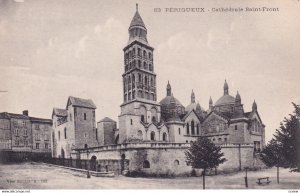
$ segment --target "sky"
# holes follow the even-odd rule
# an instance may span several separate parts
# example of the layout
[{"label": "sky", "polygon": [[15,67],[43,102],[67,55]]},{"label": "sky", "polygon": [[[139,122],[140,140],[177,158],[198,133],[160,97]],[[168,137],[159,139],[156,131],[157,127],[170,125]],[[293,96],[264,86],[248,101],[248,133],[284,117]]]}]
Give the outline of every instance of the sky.
[{"label": "sky", "polygon": [[[117,0],[108,1],[100,0],[62,0],[58,1],[20,0],[0,0],[0,90],[9,92],[0,92],[0,112],[20,113],[26,109],[32,117],[51,118],[53,107],[65,108],[68,96],[92,99],[97,106],[96,115],[97,121],[107,116],[117,121],[123,97],[122,96],[123,50],[128,40],[128,27],[134,15],[137,2],[139,6],[139,12],[148,30],[148,42],[154,49],[154,70],[157,74],[157,84],[158,102],[166,95],[166,86],[169,79],[175,97],[185,106],[189,105],[192,88],[201,106],[207,109],[210,95],[215,103],[223,94],[223,86],[225,78],[229,85],[229,94],[235,96],[238,90],[245,110],[250,112],[254,99],[258,106],[258,111],[266,128],[266,141],[270,140],[281,121],[293,111],[292,102],[300,103],[300,56],[299,51],[300,45],[299,0],[256,0],[250,1],[234,0],[180,0],[127,1]],[[212,8],[230,8],[256,7],[280,8],[278,12],[211,12]],[[200,8],[206,8],[204,13],[165,12],[165,8]],[[154,12],[154,8],[162,8],[162,13]]]}]

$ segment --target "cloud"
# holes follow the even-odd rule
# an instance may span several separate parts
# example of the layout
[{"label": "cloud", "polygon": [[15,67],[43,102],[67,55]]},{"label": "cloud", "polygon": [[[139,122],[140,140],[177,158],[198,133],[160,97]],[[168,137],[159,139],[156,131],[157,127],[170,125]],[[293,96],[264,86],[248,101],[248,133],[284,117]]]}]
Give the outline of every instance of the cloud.
[{"label": "cloud", "polygon": [[86,49],[86,41],[88,40],[88,36],[84,35],[86,36],[84,36],[78,41],[78,45],[76,50],[75,52],[75,56],[76,58],[80,58],[80,56],[82,53],[83,55]]}]

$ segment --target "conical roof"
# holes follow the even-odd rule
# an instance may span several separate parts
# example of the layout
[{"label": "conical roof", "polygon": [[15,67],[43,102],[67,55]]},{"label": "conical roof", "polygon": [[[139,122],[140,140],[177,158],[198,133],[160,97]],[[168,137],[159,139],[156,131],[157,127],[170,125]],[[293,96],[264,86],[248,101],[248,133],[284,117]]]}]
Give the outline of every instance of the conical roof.
[{"label": "conical roof", "polygon": [[137,9],[135,14],[130,24],[129,29],[133,27],[140,26],[138,27],[142,27],[146,29],[145,25],[138,11],[138,9]]}]

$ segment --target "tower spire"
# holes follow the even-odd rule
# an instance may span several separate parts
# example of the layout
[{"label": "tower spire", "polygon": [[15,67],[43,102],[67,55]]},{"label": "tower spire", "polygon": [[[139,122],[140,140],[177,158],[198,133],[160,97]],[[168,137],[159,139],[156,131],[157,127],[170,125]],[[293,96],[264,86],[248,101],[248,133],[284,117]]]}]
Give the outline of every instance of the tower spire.
[{"label": "tower spire", "polygon": [[171,86],[169,82],[169,81],[168,79],[167,90],[167,96],[171,96],[172,95],[171,90]]},{"label": "tower spire", "polygon": [[138,3],[136,3],[136,12],[138,12]]},{"label": "tower spire", "polygon": [[209,104],[209,109],[211,110],[213,106],[213,102],[211,97],[210,95]]},{"label": "tower spire", "polygon": [[228,89],[229,91],[228,85],[226,80],[225,78],[224,88],[223,86],[224,90],[224,95],[228,95],[229,93]]},{"label": "tower spire", "polygon": [[191,98],[191,103],[195,103],[195,95],[192,89]]}]

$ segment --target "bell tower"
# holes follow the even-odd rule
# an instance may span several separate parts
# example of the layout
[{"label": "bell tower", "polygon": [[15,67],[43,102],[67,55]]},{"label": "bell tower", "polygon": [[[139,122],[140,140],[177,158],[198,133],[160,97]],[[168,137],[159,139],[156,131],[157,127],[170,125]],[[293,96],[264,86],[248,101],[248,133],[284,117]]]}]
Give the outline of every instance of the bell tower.
[{"label": "bell tower", "polygon": [[148,127],[151,127],[153,132],[157,132],[158,136],[158,129],[157,125],[160,124],[161,118],[161,105],[157,102],[156,83],[156,74],[154,73],[153,54],[154,48],[149,45],[147,38],[147,30],[138,10],[138,5],[136,5],[136,11],[128,29],[129,33],[129,40],[123,50],[124,54],[124,73],[122,74],[123,82],[123,102],[121,105],[121,113],[119,116],[119,143],[129,143],[139,141],[144,141],[151,140],[149,136],[151,132]]},{"label": "bell tower", "polygon": [[136,4],[136,11],[128,29],[129,33],[129,39],[127,44],[123,50],[124,52],[124,63],[123,84],[123,102],[126,103],[136,99],[140,99],[152,101],[157,101],[156,88],[156,74],[154,73],[153,56],[153,52],[154,48],[149,45],[147,39],[147,30],[138,10],[138,4]]}]

